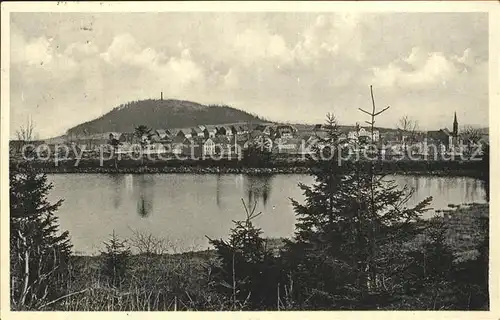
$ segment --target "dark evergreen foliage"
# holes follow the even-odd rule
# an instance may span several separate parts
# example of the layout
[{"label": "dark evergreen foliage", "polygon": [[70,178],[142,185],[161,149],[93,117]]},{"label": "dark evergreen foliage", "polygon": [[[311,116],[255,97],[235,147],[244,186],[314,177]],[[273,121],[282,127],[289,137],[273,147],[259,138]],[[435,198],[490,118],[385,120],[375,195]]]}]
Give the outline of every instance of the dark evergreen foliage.
[{"label": "dark evergreen foliage", "polygon": [[338,128],[334,117],[329,117],[327,125],[329,129],[327,145],[332,153],[328,160],[320,160],[314,172],[316,183],[312,186],[300,185],[306,198],[304,205],[292,199],[297,217],[296,231],[294,239],[288,242],[287,251],[295,277],[296,299],[301,304],[306,302],[316,308],[332,309],[355,308],[376,308],[380,300],[392,293],[386,287],[386,283],[393,281],[397,268],[391,265],[391,245],[410,239],[420,232],[419,223],[421,214],[426,211],[431,199],[427,199],[413,207],[405,206],[411,195],[411,190],[398,188],[393,181],[384,180],[381,176],[375,174],[373,164],[369,162],[352,162],[339,165],[340,147]]},{"label": "dark evergreen foliage", "polygon": [[231,231],[228,241],[208,239],[216,250],[221,263],[214,275],[215,282],[215,289],[229,299],[231,305],[234,310],[245,308],[252,310],[270,309],[277,305],[276,294],[278,277],[276,261],[270,250],[266,247],[266,240],[262,238],[262,230],[254,226],[252,221],[262,213],[255,213],[255,205],[249,207],[243,202],[246,215],[245,220],[234,221],[235,227]]},{"label": "dark evergreen foliage", "polygon": [[126,242],[118,238],[114,231],[113,232],[109,240],[110,241],[104,243],[105,247],[105,250],[101,252],[102,260],[102,274],[108,278],[110,284],[115,287],[118,287],[124,283],[128,274],[130,263],[131,252],[129,247]]},{"label": "dark evergreen foliage", "polygon": [[250,121],[255,123],[263,121],[258,116],[224,105],[216,105],[206,106],[193,102],[178,100],[168,100],[149,99],[145,100],[129,102],[118,107],[98,118],[81,124],[68,130],[68,134],[118,132],[134,132],[134,128],[141,124],[153,129],[179,128],[192,127],[197,125],[234,123]]},{"label": "dark evergreen foliage", "polygon": [[57,218],[53,213],[62,205],[62,200],[52,203],[47,198],[49,192],[52,188],[52,184],[47,181],[47,176],[36,172],[28,165],[11,168],[10,173],[10,245],[11,279],[11,303],[13,309],[35,309],[58,298],[64,294],[68,277],[68,265],[71,252],[71,246],[68,231],[60,232]]},{"label": "dark evergreen foliage", "polygon": [[270,167],[271,165],[273,156],[271,151],[266,150],[266,149],[256,145],[250,144],[247,149],[244,149],[242,153],[242,162],[245,166],[253,168],[266,167]]}]

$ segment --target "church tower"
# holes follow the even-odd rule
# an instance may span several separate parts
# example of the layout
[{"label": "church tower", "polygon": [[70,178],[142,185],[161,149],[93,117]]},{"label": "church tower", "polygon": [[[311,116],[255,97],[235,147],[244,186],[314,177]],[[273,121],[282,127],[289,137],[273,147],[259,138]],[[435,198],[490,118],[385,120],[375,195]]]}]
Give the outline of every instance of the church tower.
[{"label": "church tower", "polygon": [[454,116],[453,129],[453,136],[454,138],[458,137],[458,124],[456,112],[455,112]]}]

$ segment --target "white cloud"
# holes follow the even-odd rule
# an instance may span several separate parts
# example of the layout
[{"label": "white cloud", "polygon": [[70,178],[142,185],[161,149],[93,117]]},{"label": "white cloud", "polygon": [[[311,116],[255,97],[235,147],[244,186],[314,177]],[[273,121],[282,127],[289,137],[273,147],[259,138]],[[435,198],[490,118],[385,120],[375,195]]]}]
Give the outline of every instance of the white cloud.
[{"label": "white cloud", "polygon": [[[363,121],[356,109],[369,101],[368,85],[373,84],[378,98],[400,108],[397,113],[409,113],[408,108],[418,106],[419,110],[443,104],[440,117],[447,119],[451,107],[487,111],[487,31],[487,19],[476,16],[470,19],[468,14],[456,16],[421,14],[374,14],[254,13],[199,14],[184,13],[129,15],[124,13],[119,15],[92,15],[94,31],[81,32],[79,22],[83,17],[75,18],[68,14],[63,20],[52,15],[18,16],[11,28],[11,89],[13,121],[24,121],[27,113],[40,120],[48,136],[53,129],[61,133],[70,126],[93,118],[126,101],[158,97],[161,90],[165,96],[207,103],[236,103],[236,107],[278,120],[320,121],[326,112],[335,111],[343,123]],[[468,120],[478,123],[482,121],[478,112],[472,112]],[[440,25],[447,26],[458,19],[464,23],[453,23],[453,28],[435,28]],[[485,21],[480,26],[468,23],[471,19]],[[52,119],[62,117],[66,120],[56,124]],[[387,124],[392,125],[397,121],[388,118]],[[419,118],[422,123],[432,120]],[[144,31],[135,25],[144,26]],[[449,34],[460,34],[453,38]]]},{"label": "white cloud", "polygon": [[282,37],[278,35],[274,35],[263,29],[261,30],[246,29],[245,31],[237,35],[234,41],[234,48],[237,55],[236,57],[241,59],[245,63],[253,63],[262,59],[276,59],[287,60],[289,59],[290,51]]},{"label": "white cloud", "polygon": [[337,14],[330,15],[319,15],[313,24],[302,33],[302,38],[294,47],[294,55],[299,61],[306,62],[314,62],[315,59],[342,55],[346,59],[352,59],[360,61],[365,57],[361,49],[362,41],[359,32],[359,28],[361,20],[361,16],[357,14]]},{"label": "white cloud", "polygon": [[224,77],[223,76],[224,82],[224,86],[229,89],[233,89],[237,88],[240,84],[239,78],[237,73],[233,70],[235,69],[230,69]]},{"label": "white cloud", "polygon": [[[379,85],[389,87],[395,86],[402,87],[408,87],[416,89],[423,87],[428,87],[437,85],[441,85],[445,86],[460,74],[461,70],[455,65],[452,58],[447,58],[442,52],[434,52],[428,53],[420,48],[413,48],[410,54],[406,57],[400,60],[391,63],[385,67],[376,67],[372,68],[373,76],[371,82],[376,83]],[[403,68],[400,61],[409,64],[410,68]]]},{"label": "white cloud", "polygon": [[92,42],[88,41],[87,43],[82,43],[78,42],[70,44],[66,49],[64,52],[65,55],[77,59],[82,59],[96,55],[98,52],[98,48]]},{"label": "white cloud", "polygon": [[137,42],[134,37],[129,34],[122,34],[115,37],[106,52],[100,54],[101,57],[107,62],[114,65],[119,65],[123,63],[132,65],[136,64],[141,65],[146,59],[148,54],[151,56],[152,53],[146,50],[141,52],[141,50]]},{"label": "white cloud", "polygon": [[52,81],[59,83],[75,77],[79,69],[78,65],[71,55],[59,52],[52,46],[52,39],[44,36],[28,40],[17,32],[13,32],[11,48],[11,58],[12,62],[21,72],[27,83],[34,83],[41,80],[45,82]]},{"label": "white cloud", "polygon": [[180,57],[171,57],[165,65],[158,65],[158,73],[170,81],[182,86],[190,83],[204,81],[204,72],[202,68],[196,63],[193,60],[189,49],[184,49],[182,52]]},{"label": "white cloud", "polygon": [[51,62],[53,58],[53,50],[50,41],[44,36],[28,41],[21,35],[13,32],[11,49],[11,56],[12,62],[17,63],[24,63],[33,66],[43,66],[43,65]]}]

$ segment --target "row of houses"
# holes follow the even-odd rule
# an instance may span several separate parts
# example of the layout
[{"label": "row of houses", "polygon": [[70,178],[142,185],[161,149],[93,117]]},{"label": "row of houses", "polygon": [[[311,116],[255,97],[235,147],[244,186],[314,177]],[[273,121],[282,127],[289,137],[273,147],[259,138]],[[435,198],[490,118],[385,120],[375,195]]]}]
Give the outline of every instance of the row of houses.
[{"label": "row of houses", "polygon": [[[298,154],[311,153],[314,146],[322,148],[322,140],[328,137],[329,126],[318,124],[305,129],[298,130],[295,126],[287,124],[259,123],[253,125],[246,123],[234,123],[219,125],[200,125],[188,128],[174,128],[153,130],[139,138],[135,132],[112,132],[84,135],[67,135],[46,143],[59,144],[66,143],[77,145],[82,149],[89,151],[96,151],[103,145],[110,145],[113,141],[117,152],[125,153],[139,151],[145,152],[181,154],[187,153],[199,155],[230,154],[236,154],[247,148],[251,144],[255,144],[271,152],[280,153]],[[409,133],[393,130],[383,130],[382,132],[377,129],[372,133],[369,127],[343,127],[340,131],[340,139],[344,141],[345,145],[360,145],[374,143],[394,152],[409,148],[416,150],[427,150],[431,146],[438,146],[440,152],[449,151],[462,142],[460,135],[447,129],[442,129],[434,131]]]}]

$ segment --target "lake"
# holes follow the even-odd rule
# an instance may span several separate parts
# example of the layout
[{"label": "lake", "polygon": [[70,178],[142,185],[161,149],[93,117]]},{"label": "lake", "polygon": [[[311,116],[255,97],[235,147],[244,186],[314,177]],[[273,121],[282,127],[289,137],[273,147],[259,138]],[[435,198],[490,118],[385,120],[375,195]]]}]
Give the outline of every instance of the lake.
[{"label": "lake", "polygon": [[[177,174],[52,174],[48,176],[54,187],[48,198],[53,201],[64,198],[63,205],[57,212],[62,230],[69,230],[76,254],[98,254],[103,247],[103,242],[114,232],[121,238],[131,238],[134,230],[163,238],[171,243],[171,249],[177,251],[202,250],[208,247],[207,236],[211,238],[226,238],[235,219],[243,219],[245,215],[242,199],[247,203],[256,203],[256,210],[263,213],[254,222],[262,229],[266,237],[288,237],[293,234],[295,218],[289,197],[302,201],[304,197],[297,185],[300,182],[311,185],[314,181],[312,176],[295,174],[267,176],[251,176],[239,174],[213,175]],[[475,179],[462,177],[398,176],[387,177],[396,181],[399,185],[414,188],[415,192],[410,201],[410,205],[422,200],[429,196],[433,196],[432,209],[445,209],[448,205],[475,202],[484,203],[485,192],[481,182]],[[428,211],[427,216],[436,214]]]}]

